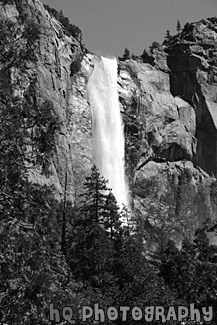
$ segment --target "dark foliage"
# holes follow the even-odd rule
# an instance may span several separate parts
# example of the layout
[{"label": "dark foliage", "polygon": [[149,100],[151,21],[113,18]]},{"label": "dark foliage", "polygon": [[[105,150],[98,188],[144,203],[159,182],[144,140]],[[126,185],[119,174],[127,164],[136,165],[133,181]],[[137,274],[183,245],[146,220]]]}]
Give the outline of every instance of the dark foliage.
[{"label": "dark foliage", "polygon": [[130,52],[126,47],[123,54],[123,59],[129,59],[130,57]]},{"label": "dark foliage", "polygon": [[162,48],[161,47],[161,45],[157,42],[155,40],[149,48],[151,53],[154,53],[154,50]]},{"label": "dark foliage", "polygon": [[64,16],[62,10],[58,12],[56,9],[50,7],[49,5],[45,4],[44,3],[44,8],[61,23],[64,27],[67,34],[72,36],[76,39],[81,43],[82,41],[82,33],[80,29],[75,25],[71,24],[68,18]]},{"label": "dark foliage", "polygon": [[141,56],[141,58],[144,64],[145,63],[150,63],[148,64],[154,65],[154,58],[151,54],[150,52],[149,54],[145,48]]},{"label": "dark foliage", "polygon": [[40,36],[40,27],[31,21],[25,21],[25,25],[21,25],[17,22],[13,22],[10,20],[2,19],[0,23],[1,34],[0,37],[0,61],[3,66],[2,71],[9,71],[10,68],[14,68],[25,69],[27,62],[34,62],[37,60],[36,55],[36,46]]},{"label": "dark foliage", "polygon": [[166,282],[172,290],[176,290],[178,297],[184,299],[188,305],[194,303],[200,311],[202,307],[213,306],[214,314],[211,324],[216,324],[217,316],[216,312],[217,304],[216,292],[217,288],[216,280],[217,272],[217,250],[216,246],[211,246],[203,229],[200,229],[196,234],[194,242],[192,243],[186,240],[182,242],[182,247],[180,251],[176,248],[173,242],[169,242],[163,256],[161,267],[160,266],[161,274]]},{"label": "dark foliage", "polygon": [[17,23],[6,20],[1,23],[0,45],[1,49],[0,61],[1,65],[0,77],[0,172],[0,296],[1,322],[9,324],[48,324],[47,309],[51,300],[55,300],[60,293],[62,302],[67,303],[71,294],[68,288],[73,288],[68,268],[59,248],[60,244],[59,235],[59,204],[54,200],[52,188],[32,184],[29,180],[29,174],[35,167],[44,169],[46,164],[49,165],[49,159],[53,150],[55,135],[59,127],[59,123],[55,116],[52,104],[48,101],[41,101],[36,98],[36,85],[37,81],[34,75],[28,88],[21,97],[19,91],[20,76],[25,69],[26,64],[35,64],[37,60],[35,53],[37,44],[40,34],[38,26],[29,21]]},{"label": "dark foliage", "polygon": [[181,29],[181,24],[179,20],[177,20],[177,24],[176,29],[178,33],[180,33],[182,28]]},{"label": "dark foliage", "polygon": [[3,6],[7,5],[11,5],[14,4],[14,0],[0,0],[0,3],[4,4],[3,5]]},{"label": "dark foliage", "polygon": [[77,56],[75,60],[71,63],[70,68],[70,75],[71,77],[75,74],[79,72],[81,68],[81,64],[82,58],[81,56]]},{"label": "dark foliage", "polygon": [[173,38],[172,35],[171,35],[169,30],[167,30],[164,39],[165,37],[163,44],[165,45],[169,45],[169,43],[172,39]]},{"label": "dark foliage", "polygon": [[120,56],[119,59],[120,61],[124,61],[131,58],[131,55],[129,49],[125,48],[124,52],[121,58]]},{"label": "dark foliage", "polygon": [[[71,223],[71,229],[68,234],[67,253],[67,260],[74,275],[77,281],[81,281],[88,287],[96,288],[98,295],[98,300],[104,306],[140,306],[141,310],[147,305],[153,304],[167,306],[174,303],[175,297],[170,289],[165,286],[162,279],[158,274],[157,268],[150,265],[143,254],[143,238],[141,233],[137,229],[133,228],[128,224],[122,226],[121,217],[125,216],[126,221],[130,214],[124,210],[120,213],[115,199],[112,193],[106,190],[106,182],[100,175],[96,167],[93,166],[91,176],[87,178],[84,184],[84,192],[82,196],[81,205],[74,213],[73,219]],[[128,323],[133,325],[135,321],[129,317]],[[103,304],[100,298],[103,297]]]}]

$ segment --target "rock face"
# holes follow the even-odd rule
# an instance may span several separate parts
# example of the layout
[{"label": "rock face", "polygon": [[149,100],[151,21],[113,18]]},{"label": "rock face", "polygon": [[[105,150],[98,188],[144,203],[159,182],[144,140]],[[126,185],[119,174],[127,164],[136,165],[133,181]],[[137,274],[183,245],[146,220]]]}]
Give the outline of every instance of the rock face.
[{"label": "rock face", "polygon": [[[158,156],[164,157],[166,160],[173,161],[185,159],[192,160],[196,150],[196,140],[195,136],[196,130],[196,118],[194,109],[185,101],[178,97],[173,97],[170,91],[170,85],[169,74],[156,69],[148,64],[139,63],[134,61],[124,63],[126,64],[121,68],[125,71],[120,70],[120,79],[119,83],[121,87],[119,89],[121,101],[123,104],[123,109],[132,119],[131,123],[127,118],[126,124],[127,134],[135,137],[137,133],[137,138],[142,140],[146,139],[151,150]],[[132,77],[132,71],[136,80],[136,83]],[[132,127],[133,123],[134,125],[135,131]],[[128,96],[125,95],[128,90]],[[133,121],[135,118],[135,124]]]},{"label": "rock face", "polygon": [[[56,188],[56,193],[57,197],[61,198],[65,187],[65,180],[67,177],[67,199],[73,202],[80,190],[83,179],[89,171],[92,161],[91,118],[90,108],[88,103],[86,87],[86,81],[91,69],[90,61],[91,55],[84,55],[78,41],[72,37],[67,36],[62,25],[45,10],[42,3],[36,0],[25,0],[20,1],[15,1],[15,5],[9,5],[1,6],[0,11],[2,18],[6,17],[18,22],[19,17],[25,14],[28,20],[36,21],[40,27],[40,40],[36,46],[37,62],[28,66],[24,72],[18,69],[14,72],[19,76],[19,94],[21,97],[23,93],[30,85],[32,76],[36,74],[37,82],[37,98],[49,99],[53,103],[56,115],[60,118],[61,124],[61,130],[56,139],[56,148],[50,168],[51,175],[48,179],[38,171],[31,172],[30,177],[33,181],[48,184],[54,184]],[[81,68],[78,74],[73,74],[73,63],[81,60]]]},{"label": "rock face", "polygon": [[198,141],[197,150],[194,161],[209,173],[217,174],[216,138],[217,134],[216,130],[217,124],[217,106],[216,102],[217,84],[217,68],[216,64],[217,54],[216,48],[217,28],[217,18],[211,18],[197,23],[188,24],[183,31],[179,38],[175,38],[167,50],[168,54],[167,60],[169,68],[171,69],[170,79],[171,87],[171,93],[175,96],[179,96],[192,105],[194,108],[196,116],[196,137]]},{"label": "rock face", "polygon": [[[121,110],[125,126],[126,148],[126,169],[129,180],[134,214],[141,219],[145,228],[150,230],[147,245],[154,240],[163,232],[179,241],[184,235],[191,237],[197,227],[208,217],[215,218],[216,208],[210,196],[210,189],[213,182],[212,173],[217,174],[216,128],[217,124],[217,69],[216,65],[217,53],[215,42],[217,35],[217,20],[210,19],[187,25],[181,34],[171,40],[169,45],[157,50],[147,59],[119,61],[118,78],[118,87]],[[55,151],[50,166],[51,176],[46,177],[37,170],[29,176],[35,182],[54,184],[57,196],[61,199],[66,184],[68,200],[74,203],[81,190],[84,178],[89,173],[92,162],[91,112],[87,95],[86,83],[93,66],[92,61],[93,55],[84,50],[75,38],[67,36],[62,25],[47,12],[39,0],[16,0],[14,5],[7,5],[0,8],[1,16],[17,21],[19,16],[25,14],[30,19],[39,23],[41,32],[40,40],[36,46],[37,62],[26,67],[25,71],[15,70],[20,79],[18,92],[20,96],[30,86],[32,74],[37,75],[37,90],[35,96],[51,100],[54,105],[55,111],[61,121],[61,129],[56,139]],[[82,66],[75,72],[77,61]]]},{"label": "rock face", "polygon": [[142,60],[145,62],[129,60],[120,63],[119,72],[119,91],[125,123],[126,141],[126,161],[132,189],[134,210],[143,220],[145,217],[145,227],[151,229],[155,235],[162,229],[167,229],[176,240],[182,237],[181,233],[187,234],[191,237],[197,227],[201,225],[206,217],[216,218],[216,207],[210,195],[210,191],[214,180],[211,176],[217,174],[216,153],[216,129],[217,117],[215,73],[215,43],[217,24],[217,19],[210,19],[187,25],[181,34],[173,38],[168,46],[161,47],[152,54],[153,60]]}]

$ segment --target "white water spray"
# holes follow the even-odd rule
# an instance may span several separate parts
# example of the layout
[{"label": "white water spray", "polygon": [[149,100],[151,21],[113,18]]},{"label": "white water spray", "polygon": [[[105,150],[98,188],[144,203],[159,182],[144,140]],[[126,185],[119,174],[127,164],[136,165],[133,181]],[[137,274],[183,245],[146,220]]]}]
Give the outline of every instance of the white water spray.
[{"label": "white water spray", "polygon": [[123,125],[120,110],[117,87],[117,63],[116,59],[110,59],[102,57],[101,59],[96,59],[95,62],[94,69],[88,80],[88,91],[90,103],[92,110],[93,138],[93,152],[95,163],[103,177],[108,180],[108,187],[112,188],[112,191],[120,208],[122,208],[122,204],[125,204],[128,208],[128,203],[127,194],[128,190],[125,179],[124,162],[124,140]]}]

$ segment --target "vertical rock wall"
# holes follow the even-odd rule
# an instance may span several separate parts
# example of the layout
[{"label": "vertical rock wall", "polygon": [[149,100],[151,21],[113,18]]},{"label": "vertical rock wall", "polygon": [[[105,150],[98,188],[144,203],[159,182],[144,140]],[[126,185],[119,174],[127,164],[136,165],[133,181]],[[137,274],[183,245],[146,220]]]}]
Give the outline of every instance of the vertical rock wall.
[{"label": "vertical rock wall", "polygon": [[[7,5],[0,8],[1,15],[19,23],[19,17],[23,16],[39,25],[40,31],[40,41],[35,45],[35,49],[38,61],[27,65],[25,71],[17,70],[13,72],[19,77],[19,86],[18,93],[21,98],[23,94],[30,86],[33,76],[35,76],[37,81],[35,94],[36,100],[43,100],[47,99],[53,103],[55,112],[61,123],[61,129],[56,138],[55,150],[50,168],[51,173],[50,177],[46,177],[38,170],[30,171],[30,178],[35,182],[39,182],[43,184],[51,184],[55,186],[57,198],[61,198],[65,187],[65,181],[67,178],[67,200],[74,202],[81,188],[83,180],[89,171],[92,163],[91,117],[90,107],[88,103],[86,87],[86,81],[91,69],[91,55],[83,52],[80,43],[75,39],[66,35],[63,26],[46,11],[40,1],[34,0],[16,1],[14,5]],[[77,73],[73,72],[74,63],[81,62],[81,67]]]},{"label": "vertical rock wall", "polygon": [[[166,54],[162,70],[162,61],[160,66],[129,60],[120,63],[119,80],[119,93],[125,124],[126,148],[126,163],[132,192],[134,212],[142,221],[144,229],[148,229],[147,242],[148,246],[168,236],[173,238],[178,242],[185,236],[192,238],[196,228],[201,226],[206,218],[215,218],[216,208],[210,197],[210,188],[213,181],[208,168],[202,169],[204,161],[209,159],[203,157],[206,147],[206,143],[202,145],[198,133],[198,114],[193,103],[178,93],[173,92],[172,73],[169,69],[164,69],[169,58]],[[201,106],[201,112],[204,121],[211,124],[210,112]],[[213,152],[209,153],[213,159]]]}]

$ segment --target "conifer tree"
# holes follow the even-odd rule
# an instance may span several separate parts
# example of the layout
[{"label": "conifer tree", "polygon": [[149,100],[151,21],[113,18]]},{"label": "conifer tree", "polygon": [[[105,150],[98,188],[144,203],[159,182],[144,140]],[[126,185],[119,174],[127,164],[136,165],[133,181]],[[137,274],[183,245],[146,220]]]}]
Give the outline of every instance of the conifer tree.
[{"label": "conifer tree", "polygon": [[167,29],[165,36],[166,39],[170,39],[171,37],[170,31],[168,30]]},{"label": "conifer tree", "polygon": [[120,219],[119,208],[117,204],[117,201],[111,191],[107,196],[106,201],[105,209],[103,213],[103,227],[104,229],[109,231],[111,240],[112,239],[114,239],[114,236],[116,232],[120,229],[121,223]]},{"label": "conifer tree", "polygon": [[[74,217],[72,230],[68,240],[68,257],[70,265],[76,276],[81,277],[86,280],[99,275],[101,271],[110,267],[108,260],[111,260],[110,256],[112,253],[108,232],[104,229],[103,222],[104,224],[103,217],[108,216],[109,206],[107,193],[110,189],[106,185],[107,181],[101,176],[99,171],[96,166],[93,166],[91,170],[91,175],[87,177],[84,183],[84,192],[80,195],[81,201],[79,204],[80,206],[77,210]],[[113,203],[114,211],[116,209]]]},{"label": "conifer tree", "polygon": [[176,290],[178,299],[181,298],[188,304],[192,302],[196,304],[197,308],[201,308],[203,306],[213,306],[214,313],[212,321],[212,324],[216,324],[217,315],[215,311],[217,306],[216,290],[217,290],[216,278],[217,274],[217,262],[216,255],[217,251],[216,246],[209,245],[209,242],[204,229],[198,229],[195,235],[196,236],[193,243],[187,239],[183,240],[181,249],[180,251],[176,248],[174,243],[170,241],[167,246],[162,257],[160,270],[165,282],[172,290]]},{"label": "conifer tree", "polygon": [[181,24],[179,20],[177,20],[177,24],[176,29],[179,34],[181,31]]},{"label": "conifer tree", "polygon": [[153,54],[156,49],[160,49],[161,46],[158,42],[154,41],[153,41],[151,46],[149,48],[151,52],[151,54],[152,52]]},{"label": "conifer tree", "polygon": [[130,58],[130,53],[129,49],[125,48],[123,55],[123,59],[125,59],[125,60]]},{"label": "conifer tree", "polygon": [[170,41],[172,37],[169,30],[167,30],[164,38],[165,38],[164,42],[162,42],[166,45],[167,45],[169,41]]},{"label": "conifer tree", "polygon": [[81,199],[81,206],[79,210],[81,215],[82,214],[84,218],[85,216],[86,221],[91,223],[93,224],[99,224],[102,218],[102,212],[104,211],[106,202],[107,195],[106,191],[107,191],[111,190],[106,185],[108,181],[107,181],[101,176],[99,171],[97,167],[94,165],[91,170],[91,175],[87,177],[85,182],[83,186],[84,190],[84,193],[80,195]]}]

